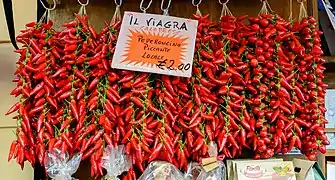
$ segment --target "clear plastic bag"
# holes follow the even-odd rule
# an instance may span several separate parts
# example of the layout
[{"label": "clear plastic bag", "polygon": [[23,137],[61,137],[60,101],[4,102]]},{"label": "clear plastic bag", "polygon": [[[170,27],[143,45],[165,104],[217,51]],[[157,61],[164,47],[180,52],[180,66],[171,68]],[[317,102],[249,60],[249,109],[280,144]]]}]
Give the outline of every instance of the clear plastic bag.
[{"label": "clear plastic bag", "polygon": [[80,154],[76,154],[71,158],[73,159],[68,159],[70,158],[68,153],[62,153],[59,149],[55,149],[52,151],[47,151],[45,157],[44,161],[44,165],[46,169],[47,174],[53,179],[68,180],[75,180],[75,178],[70,177],[76,172],[79,167],[81,160],[82,155]]},{"label": "clear plastic bag", "polygon": [[222,161],[218,161],[219,165],[220,166],[214,169],[209,172],[206,172],[206,171],[202,169],[196,180],[226,180],[226,175],[225,177],[226,172],[226,168],[223,162]]},{"label": "clear plastic bag", "polygon": [[[197,163],[193,162],[189,163],[188,170],[184,175],[179,169],[178,169],[173,165],[167,162],[161,161],[155,161],[151,163],[150,163],[148,167],[146,168],[144,172],[138,180],[226,180],[226,169],[225,165],[222,161],[218,161],[219,166],[216,168],[208,172],[206,172],[202,166]],[[212,142],[211,142],[209,146],[208,152],[210,156],[211,157],[215,157],[218,155],[217,151],[217,147],[216,143]]]},{"label": "clear plastic bag", "polygon": [[154,161],[149,164],[149,165],[145,170],[138,180],[185,180],[184,175],[182,172],[173,165],[167,162],[161,161]]},{"label": "clear plastic bag", "polygon": [[[187,179],[194,180],[226,180],[226,169],[225,165],[222,161],[218,161],[219,166],[216,168],[208,172],[206,172],[204,168],[200,165],[197,163],[190,163],[189,167],[190,167],[189,171],[186,174]],[[215,157],[218,155],[217,151],[217,147],[216,143],[212,142],[211,141],[209,147],[208,152],[210,157]]]},{"label": "clear plastic bag", "polygon": [[197,180],[197,176],[198,177],[200,173],[203,169],[198,163],[194,162],[190,162],[188,166],[188,169],[184,176],[184,179],[187,180]]},{"label": "clear plastic bag", "polygon": [[106,177],[104,178],[108,179],[115,180],[119,178],[117,176],[121,175],[124,172],[129,170],[131,166],[131,162],[132,164],[130,157],[126,155],[125,150],[123,145],[117,146],[115,149],[113,145],[109,145],[106,149],[104,153],[104,155],[102,159],[102,167],[106,169],[107,173]]}]

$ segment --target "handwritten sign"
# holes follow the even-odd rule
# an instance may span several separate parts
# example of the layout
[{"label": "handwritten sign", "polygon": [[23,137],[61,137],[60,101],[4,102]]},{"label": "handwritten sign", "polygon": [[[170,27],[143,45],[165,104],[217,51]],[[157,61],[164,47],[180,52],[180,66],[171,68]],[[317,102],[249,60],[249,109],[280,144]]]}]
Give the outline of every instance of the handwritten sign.
[{"label": "handwritten sign", "polygon": [[194,50],[198,21],[187,19],[161,15],[130,12],[125,12],[124,15],[113,59],[112,68],[155,73],[170,75],[187,77],[191,77]]}]

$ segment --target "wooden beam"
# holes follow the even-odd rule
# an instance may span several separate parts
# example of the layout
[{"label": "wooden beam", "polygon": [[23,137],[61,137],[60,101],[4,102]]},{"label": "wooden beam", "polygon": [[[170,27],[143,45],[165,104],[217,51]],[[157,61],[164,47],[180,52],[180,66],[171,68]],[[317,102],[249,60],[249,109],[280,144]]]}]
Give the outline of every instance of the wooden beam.
[{"label": "wooden beam", "polygon": [[328,132],[335,132],[335,128],[325,128],[325,131]]},{"label": "wooden beam", "polygon": [[10,43],[10,41],[8,40],[0,40],[0,44]]},{"label": "wooden beam", "polygon": [[16,129],[17,127],[18,126],[11,125],[9,126],[4,126],[0,127],[0,129]]},{"label": "wooden beam", "polygon": [[327,149],[325,155],[326,156],[335,156],[335,149]]},{"label": "wooden beam", "polygon": [[326,63],[335,63],[335,56],[323,56],[322,58],[326,60]]},{"label": "wooden beam", "polygon": [[317,21],[319,17],[318,16],[318,0],[307,0],[307,7],[308,15],[309,15],[313,16]]}]

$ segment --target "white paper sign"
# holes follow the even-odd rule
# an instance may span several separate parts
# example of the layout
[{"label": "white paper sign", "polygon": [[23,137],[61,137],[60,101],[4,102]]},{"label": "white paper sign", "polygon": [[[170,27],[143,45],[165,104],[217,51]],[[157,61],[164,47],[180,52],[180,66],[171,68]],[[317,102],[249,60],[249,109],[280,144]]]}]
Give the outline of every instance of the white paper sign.
[{"label": "white paper sign", "polygon": [[124,15],[113,59],[112,67],[114,68],[162,74],[186,77],[191,77],[194,52],[198,21],[194,20],[168,16],[153,14],[148,14],[132,12],[125,12]]}]

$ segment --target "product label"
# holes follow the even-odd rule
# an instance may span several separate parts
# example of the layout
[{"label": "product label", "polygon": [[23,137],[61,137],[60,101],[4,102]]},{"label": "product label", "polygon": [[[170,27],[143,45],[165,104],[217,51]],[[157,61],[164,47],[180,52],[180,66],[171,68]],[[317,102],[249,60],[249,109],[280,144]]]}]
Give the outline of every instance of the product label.
[{"label": "product label", "polygon": [[113,59],[112,67],[114,68],[162,74],[186,77],[190,77],[191,76],[194,51],[197,29],[198,21],[194,20],[175,17],[162,15],[131,12],[125,12],[124,15]]}]

